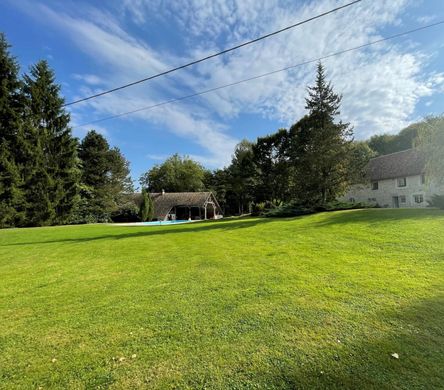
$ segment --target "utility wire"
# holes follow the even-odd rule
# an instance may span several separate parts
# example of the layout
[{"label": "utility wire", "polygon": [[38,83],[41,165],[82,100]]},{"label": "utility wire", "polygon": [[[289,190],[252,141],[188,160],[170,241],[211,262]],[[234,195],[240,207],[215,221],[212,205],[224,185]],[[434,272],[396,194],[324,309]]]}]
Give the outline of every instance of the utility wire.
[{"label": "utility wire", "polygon": [[168,70],[162,72],[124,85],[108,90],[64,104],[63,107],[69,106],[101,96],[136,85],[174,72],[191,66],[238,49],[265,39],[291,29],[328,15],[363,1],[361,0],[356,0],[349,3],[318,15],[273,32],[224,50],[207,56],[202,58]]},{"label": "utility wire", "polygon": [[188,95],[161,102],[153,105],[147,106],[130,111],[98,119],[90,122],[75,126],[72,128],[77,128],[87,126],[108,120],[117,118],[169,104],[212,92],[236,85],[265,77],[292,69],[340,55],[353,51],[368,47],[380,43],[397,38],[436,26],[444,24],[444,20],[438,22],[413,29],[386,37],[361,45],[333,53],[283,68],[234,82],[222,85]]}]

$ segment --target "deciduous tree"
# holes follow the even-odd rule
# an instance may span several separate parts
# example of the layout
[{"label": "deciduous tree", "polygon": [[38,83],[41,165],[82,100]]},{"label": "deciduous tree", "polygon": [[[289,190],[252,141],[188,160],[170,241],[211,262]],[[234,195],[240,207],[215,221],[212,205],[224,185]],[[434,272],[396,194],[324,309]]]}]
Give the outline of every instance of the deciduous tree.
[{"label": "deciduous tree", "polygon": [[142,188],[148,188],[153,192],[160,192],[164,190],[168,192],[191,192],[202,191],[204,188],[205,169],[197,162],[186,156],[182,157],[175,153],[163,163],[155,166],[141,176],[140,183]]}]

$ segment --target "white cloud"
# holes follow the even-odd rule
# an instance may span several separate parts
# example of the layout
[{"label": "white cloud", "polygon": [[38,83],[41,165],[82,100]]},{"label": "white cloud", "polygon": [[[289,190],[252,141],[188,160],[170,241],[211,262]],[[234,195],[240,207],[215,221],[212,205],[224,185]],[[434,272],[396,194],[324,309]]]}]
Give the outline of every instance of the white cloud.
[{"label": "white cloud", "polygon": [[417,21],[421,24],[428,24],[433,22],[437,20],[437,16],[435,15],[424,15],[419,17],[418,16]]},{"label": "white cloud", "polygon": [[[175,61],[172,56],[156,52],[150,46],[126,33],[113,18],[106,14],[99,14],[98,10],[88,9],[87,15],[93,15],[95,20],[89,20],[88,17],[73,16],[62,11],[57,11],[43,5],[39,5],[39,14],[66,33],[81,50],[106,66],[106,76],[99,78],[92,75],[76,75],[75,78],[81,79],[88,84],[80,89],[80,93],[76,98],[98,92],[104,88],[92,89],[105,80],[112,80],[112,84],[106,85],[111,87],[170,68],[168,61]],[[161,107],[155,110],[143,111],[128,117],[131,121],[134,117],[164,126],[176,135],[191,140],[202,147],[204,154],[199,159],[213,162],[211,166],[222,166],[228,163],[237,139],[226,134],[224,126],[213,120],[197,106],[182,104]],[[84,123],[80,118],[82,110],[93,108],[97,116],[112,115],[157,103],[168,96],[180,96],[182,92],[171,79],[165,78],[158,83],[151,82],[148,89],[143,85],[98,99],[85,102],[72,108],[72,113],[75,119],[74,126]]]},{"label": "white cloud", "polygon": [[72,76],[74,79],[82,81],[89,85],[95,86],[99,85],[104,84],[104,80],[98,76],[97,75],[89,74],[73,74]]},{"label": "white cloud", "polygon": [[151,160],[158,161],[162,161],[166,160],[170,156],[166,154],[148,154],[145,156]]},{"label": "white cloud", "polygon": [[[333,0],[323,0],[303,3],[286,0],[270,0],[266,2],[251,0],[190,0],[186,2],[166,2],[159,0],[127,0],[122,3],[120,18],[90,7],[82,10],[57,10],[39,4],[40,15],[66,33],[79,48],[106,69],[99,79],[87,78],[93,75],[79,75],[87,85],[79,93],[79,97],[98,90],[99,80],[111,87],[138,79],[204,55],[256,37],[336,7],[345,2]],[[186,94],[230,83],[376,40],[391,27],[399,31],[412,27],[403,25],[402,17],[411,0],[394,0],[389,2],[364,2],[229,54],[203,63],[191,69],[98,99],[77,106],[79,116],[84,108],[92,108],[98,117],[120,113]],[[407,44],[403,41],[386,42],[361,51],[334,57],[324,61],[330,78],[337,92],[343,93],[342,118],[352,123],[358,139],[380,132],[395,132],[415,118],[415,108],[420,99],[431,96],[444,86],[442,73],[426,74],[424,70],[429,58],[414,45]],[[216,167],[228,162],[237,140],[223,123],[241,113],[254,113],[281,121],[289,125],[303,115],[307,85],[313,82],[315,65],[308,65],[205,95],[196,100],[192,100],[137,113],[127,119],[139,118],[169,129],[173,135],[189,139],[201,146],[205,155],[195,157]],[[124,30],[128,15],[140,27],[148,25],[154,20],[164,22],[167,27],[181,30],[188,48],[189,58],[176,57],[174,47],[167,51],[154,50],[149,37],[143,40]]]},{"label": "white cloud", "polygon": [[[424,58],[418,52],[406,53],[391,44],[382,44],[366,51],[335,57],[325,62],[335,88],[344,94],[343,112],[345,117],[355,123],[359,133],[367,135],[380,130],[393,131],[402,127],[413,112],[418,99],[431,93],[432,88],[427,86],[430,80],[420,78]],[[362,44],[379,38],[378,29],[397,22],[398,15],[403,8],[405,1],[395,1],[390,3],[374,2],[342,11],[321,20],[283,34],[265,42],[247,47],[224,59],[199,66],[199,72],[211,86],[238,80]],[[305,86],[313,81],[314,66],[312,65],[218,92],[213,96],[208,98],[221,115],[235,115],[238,110],[258,111],[284,121],[289,124],[304,113]],[[296,11],[269,8],[266,12],[254,14],[255,24],[261,25],[273,15],[272,24],[266,24],[268,31],[329,9],[337,5],[335,1],[325,1],[311,4]],[[236,20],[235,32],[242,29],[242,25],[252,21]]]}]

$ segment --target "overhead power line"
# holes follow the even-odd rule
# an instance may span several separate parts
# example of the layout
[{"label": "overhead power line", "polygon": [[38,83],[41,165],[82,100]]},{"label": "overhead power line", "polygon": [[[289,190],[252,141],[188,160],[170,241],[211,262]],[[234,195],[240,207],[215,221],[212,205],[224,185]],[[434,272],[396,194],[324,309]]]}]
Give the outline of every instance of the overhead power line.
[{"label": "overhead power line", "polygon": [[73,127],[76,128],[92,125],[101,122],[113,119],[151,109],[188,99],[194,97],[212,92],[258,79],[272,75],[292,69],[309,64],[354,51],[380,43],[397,38],[413,33],[433,27],[444,24],[444,20],[438,22],[402,32],[367,43],[340,51],[329,54],[313,59],[308,60],[297,64],[251,77],[227,84],[222,85],[180,97],[168,100],[152,105],[143,107],[130,111],[106,117],[76,126]]},{"label": "overhead power line", "polygon": [[356,0],[349,3],[331,10],[291,25],[276,31],[267,34],[235,46],[202,58],[162,72],[112,89],[108,90],[64,104],[63,106],[69,106],[95,98],[120,90],[160,77],[205,61],[210,59],[230,52],[249,45],[294,28],[328,15],[361,2],[363,0]]}]

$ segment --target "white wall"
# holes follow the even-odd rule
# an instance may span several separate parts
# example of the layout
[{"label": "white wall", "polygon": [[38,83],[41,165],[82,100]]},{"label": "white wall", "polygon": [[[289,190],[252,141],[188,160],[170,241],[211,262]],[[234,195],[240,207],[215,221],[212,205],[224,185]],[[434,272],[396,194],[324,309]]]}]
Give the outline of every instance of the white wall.
[{"label": "white wall", "polygon": [[[373,191],[371,183],[351,186],[349,190],[340,200],[345,201],[349,201],[353,198],[355,202],[361,202],[373,204],[377,204],[382,207],[394,207],[393,197],[399,197],[399,207],[404,208],[419,208],[428,206],[427,201],[435,194],[439,194],[444,195],[444,188],[438,186],[433,183],[429,183],[421,184],[421,175],[406,177],[407,187],[398,187],[397,183],[397,179],[388,179],[378,181],[378,189]],[[423,195],[424,201],[421,203],[415,203],[414,195]],[[405,196],[405,203],[401,202],[401,196]]]}]

